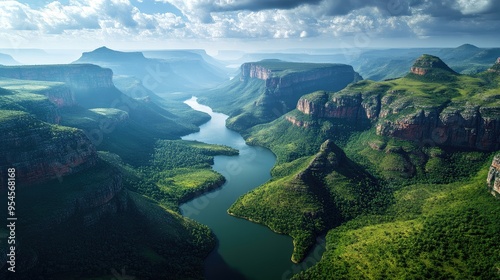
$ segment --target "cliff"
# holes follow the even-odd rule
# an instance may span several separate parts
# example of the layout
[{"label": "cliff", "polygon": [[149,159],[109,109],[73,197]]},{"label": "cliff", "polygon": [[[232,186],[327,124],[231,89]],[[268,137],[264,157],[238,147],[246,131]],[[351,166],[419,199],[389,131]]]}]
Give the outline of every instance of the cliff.
[{"label": "cliff", "polygon": [[102,68],[98,66],[89,64],[75,64],[71,65],[46,65],[24,66],[0,66],[0,77],[22,80],[27,80],[57,82],[64,82],[73,95],[68,96],[68,92],[64,93],[65,89],[61,88],[53,93],[45,93],[53,102],[59,106],[71,106],[77,104],[86,108],[99,107],[112,107],[113,102],[121,101],[122,94],[115,88],[112,79],[113,73],[110,69]]},{"label": "cliff", "polygon": [[500,154],[497,154],[494,158],[490,167],[487,179],[487,183],[490,191],[493,196],[500,198]]},{"label": "cliff", "polygon": [[[492,151],[500,149],[500,102],[497,101],[495,91],[490,91],[489,87],[499,87],[478,76],[474,77],[456,75],[452,72],[448,72],[456,78],[449,81],[437,81],[415,79],[411,76],[389,81],[379,82],[363,81],[349,87],[337,93],[317,92],[303,96],[297,103],[296,109],[304,115],[314,118],[325,118],[348,123],[360,129],[376,127],[377,134],[395,137],[418,142],[427,145],[438,145]],[[441,60],[423,60],[419,58],[411,70],[413,76],[431,69],[447,71]],[[300,126],[301,118],[287,118],[293,123]]]},{"label": "cliff", "polygon": [[[314,88],[326,90],[339,90],[349,83],[358,81],[362,79],[349,65],[337,64],[319,64],[293,63],[276,60],[265,60],[260,62],[246,63],[241,66],[241,75],[240,80],[244,81],[250,78],[265,80],[266,94],[277,96],[282,96],[310,88]],[[316,85],[321,84],[322,86]]]},{"label": "cliff", "polygon": [[353,82],[359,81],[361,77],[349,65],[333,64],[295,63],[278,60],[264,60],[259,62],[246,63],[242,65],[239,79],[234,79],[225,86],[210,93],[218,103],[207,101],[214,108],[230,114],[227,124],[230,128],[240,131],[245,130],[253,126],[271,121],[292,110],[301,96],[313,91],[320,90],[338,91]]},{"label": "cliff", "polygon": [[35,119],[26,113],[15,111],[0,111],[0,147],[1,145],[0,156],[3,160],[0,164],[0,188],[6,188],[6,169],[15,167],[20,186],[24,186],[47,181],[53,179],[62,179],[65,175],[73,174],[91,167],[97,163],[97,154],[95,148],[83,132],[76,129],[44,123]]},{"label": "cliff", "polygon": [[24,66],[14,66],[10,67],[4,66],[0,66],[0,76],[16,79],[25,80],[51,81],[62,82],[77,90],[86,90],[94,88],[106,88],[113,87],[112,77],[113,73],[110,69],[102,68],[98,66],[90,64],[75,64],[73,65],[46,65]]}]

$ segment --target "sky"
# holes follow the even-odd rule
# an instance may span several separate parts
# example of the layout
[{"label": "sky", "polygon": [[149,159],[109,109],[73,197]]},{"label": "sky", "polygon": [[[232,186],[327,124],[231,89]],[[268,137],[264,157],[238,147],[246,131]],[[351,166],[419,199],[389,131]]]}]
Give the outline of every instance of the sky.
[{"label": "sky", "polygon": [[205,49],[213,53],[219,50],[233,49],[247,51],[273,50],[295,48],[310,48],[425,47],[451,47],[469,43],[482,47],[500,47],[500,1],[496,0],[256,0],[88,0],[33,0],[29,1],[0,1],[0,48],[84,49],[90,50],[104,45],[118,50],[190,48]]}]

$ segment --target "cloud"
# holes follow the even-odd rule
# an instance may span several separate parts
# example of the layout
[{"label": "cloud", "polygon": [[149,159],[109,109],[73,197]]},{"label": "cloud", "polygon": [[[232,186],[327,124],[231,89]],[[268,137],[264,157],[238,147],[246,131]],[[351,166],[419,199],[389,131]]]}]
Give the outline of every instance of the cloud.
[{"label": "cloud", "polygon": [[440,38],[448,35],[459,36],[463,34],[483,34],[492,35],[500,29],[500,1],[490,0],[317,0],[309,1],[297,0],[157,0],[153,2],[133,0],[82,0],[56,1],[48,0],[45,4],[33,6],[27,1],[0,1],[0,36],[15,37],[19,34],[43,37],[45,33],[66,38],[98,38],[103,41],[109,38],[118,38],[122,41],[133,40],[160,40],[157,38],[215,40],[224,38],[247,39],[288,39],[307,40],[311,38],[321,38],[326,41],[349,36],[376,38],[406,37],[410,38],[435,36]]}]

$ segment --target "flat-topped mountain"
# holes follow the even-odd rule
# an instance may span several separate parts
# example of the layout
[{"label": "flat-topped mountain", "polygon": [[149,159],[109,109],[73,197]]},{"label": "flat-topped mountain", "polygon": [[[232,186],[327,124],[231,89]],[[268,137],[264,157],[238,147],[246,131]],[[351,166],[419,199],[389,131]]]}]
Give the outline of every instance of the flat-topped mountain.
[{"label": "flat-topped mountain", "polygon": [[0,53],[0,65],[19,65],[20,63],[14,59],[11,55]]},{"label": "flat-topped mountain", "polygon": [[94,50],[90,52],[83,52],[81,57],[77,60],[81,63],[93,63],[97,61],[108,62],[113,62],[113,61],[126,59],[131,62],[144,60],[146,59],[141,52],[122,52],[110,49],[104,46]]},{"label": "flat-topped mountain", "polygon": [[202,102],[207,102],[214,108],[230,114],[227,124],[232,128],[241,131],[262,123],[271,121],[292,110],[300,96],[315,90],[327,90],[334,91],[342,89],[350,83],[358,81],[362,78],[348,65],[336,64],[297,63],[278,60],[265,60],[258,62],[245,63],[241,67],[240,75],[216,89],[208,92],[206,96],[218,96],[212,100],[201,97]]},{"label": "flat-topped mountain", "polygon": [[22,80],[24,80],[63,82],[70,88],[74,97],[73,98],[79,105],[90,108],[95,107],[107,107],[115,100],[120,98],[121,94],[114,86],[112,79],[113,74],[111,70],[94,65],[88,64],[74,64],[72,65],[34,65],[12,66],[0,66],[0,77]]}]

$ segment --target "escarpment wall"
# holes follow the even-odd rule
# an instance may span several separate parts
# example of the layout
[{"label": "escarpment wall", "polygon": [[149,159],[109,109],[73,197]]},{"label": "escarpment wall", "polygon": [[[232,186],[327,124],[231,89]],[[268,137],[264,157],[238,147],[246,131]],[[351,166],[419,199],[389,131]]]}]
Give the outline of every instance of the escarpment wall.
[{"label": "escarpment wall", "polygon": [[[313,101],[304,96],[299,100],[296,108],[302,113],[320,118],[328,118],[339,119],[358,125],[372,124],[376,126],[377,134],[430,144],[443,145],[460,148],[468,148],[489,151],[494,151],[500,149],[500,108],[484,107],[479,106],[462,108],[451,104],[445,107],[433,107],[418,109],[406,114],[404,105],[398,107],[394,106],[395,100],[388,96],[382,98],[378,95],[369,95],[356,94],[352,95],[334,95],[328,100],[319,98]],[[299,123],[298,119],[293,122]]]},{"label": "escarpment wall", "polygon": [[95,165],[97,161],[97,155],[95,147],[84,133],[80,130],[68,128],[62,128],[37,121],[28,116],[24,115],[4,121],[0,123],[0,157],[2,160],[0,163],[0,188],[6,188],[6,175],[5,173],[8,168],[15,168],[19,183],[24,186],[47,181],[53,179],[58,178],[84,170]]}]

